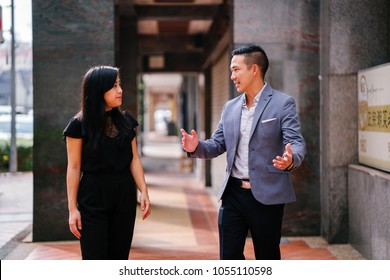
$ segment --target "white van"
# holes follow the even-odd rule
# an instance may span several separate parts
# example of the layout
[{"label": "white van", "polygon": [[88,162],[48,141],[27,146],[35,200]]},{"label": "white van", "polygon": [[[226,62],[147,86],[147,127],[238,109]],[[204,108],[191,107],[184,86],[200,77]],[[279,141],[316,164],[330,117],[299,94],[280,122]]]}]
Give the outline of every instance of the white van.
[{"label": "white van", "polygon": [[[33,138],[33,115],[31,114],[17,114],[15,115],[16,119],[16,138],[19,139],[29,139],[29,140]],[[10,140],[11,136],[11,115],[9,114],[2,114],[4,115],[0,115],[0,140]]]}]

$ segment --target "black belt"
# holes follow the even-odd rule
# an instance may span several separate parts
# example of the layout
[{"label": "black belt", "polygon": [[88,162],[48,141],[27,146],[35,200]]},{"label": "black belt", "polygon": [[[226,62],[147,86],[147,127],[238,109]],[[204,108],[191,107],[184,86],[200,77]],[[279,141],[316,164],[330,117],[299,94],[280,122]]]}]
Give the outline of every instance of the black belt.
[{"label": "black belt", "polygon": [[238,185],[242,188],[247,189],[251,189],[251,187],[250,180],[248,179],[241,179],[233,177],[230,177],[230,179],[234,184]]}]

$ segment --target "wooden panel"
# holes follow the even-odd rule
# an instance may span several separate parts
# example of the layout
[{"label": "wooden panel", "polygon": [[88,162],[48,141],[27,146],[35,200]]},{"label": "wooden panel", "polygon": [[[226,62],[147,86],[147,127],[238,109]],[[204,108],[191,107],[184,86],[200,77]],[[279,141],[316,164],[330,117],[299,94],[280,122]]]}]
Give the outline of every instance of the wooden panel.
[{"label": "wooden panel", "polygon": [[161,72],[200,72],[204,59],[203,55],[199,53],[190,54],[184,53],[169,53],[164,55],[164,64],[165,62],[164,68],[158,69],[153,69],[149,68],[149,56],[143,56],[142,62],[142,71],[140,71],[144,73]]},{"label": "wooden panel", "polygon": [[163,35],[161,36],[139,36],[138,41],[139,49],[142,54],[151,54],[171,52],[178,52],[180,53],[185,52],[199,52],[203,51],[203,46],[204,36],[200,35],[191,36],[183,35],[173,36]]},{"label": "wooden panel", "polygon": [[164,34],[165,33],[184,34],[188,33],[189,22],[187,21],[160,21],[159,23],[158,21],[158,26],[159,32]]},{"label": "wooden panel", "polygon": [[163,5],[158,6],[136,5],[135,10],[136,14],[139,19],[148,19],[165,20],[180,19],[184,20],[199,19],[211,19],[217,14],[219,5],[195,5],[161,6]]}]

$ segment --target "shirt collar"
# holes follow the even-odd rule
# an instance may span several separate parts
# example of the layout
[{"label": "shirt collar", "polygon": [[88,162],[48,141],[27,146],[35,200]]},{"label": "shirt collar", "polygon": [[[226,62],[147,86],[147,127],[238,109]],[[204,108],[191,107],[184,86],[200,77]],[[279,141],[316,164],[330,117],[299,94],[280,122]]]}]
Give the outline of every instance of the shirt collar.
[{"label": "shirt collar", "polygon": [[[266,82],[265,82],[263,87],[254,98],[254,102],[255,106],[257,105],[261,95],[265,88],[267,84]],[[244,95],[243,102],[243,106],[246,106],[246,97],[245,99],[246,92]]]}]

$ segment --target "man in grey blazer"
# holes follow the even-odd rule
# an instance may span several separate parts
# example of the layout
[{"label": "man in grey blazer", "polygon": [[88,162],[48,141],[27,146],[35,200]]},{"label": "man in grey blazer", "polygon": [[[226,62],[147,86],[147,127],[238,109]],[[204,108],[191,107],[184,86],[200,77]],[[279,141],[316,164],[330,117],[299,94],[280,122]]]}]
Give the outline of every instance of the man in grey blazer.
[{"label": "man in grey blazer", "polygon": [[206,159],[211,159],[227,152],[227,163],[225,177],[218,196],[222,201],[218,219],[221,259],[245,259],[244,252],[245,241],[249,230],[253,241],[256,259],[280,259],[280,243],[284,204],[296,200],[294,191],[290,177],[290,173],[300,166],[304,158],[306,151],[305,142],[302,135],[294,99],[290,96],[272,89],[270,85],[263,80],[268,68],[268,59],[266,54],[260,46],[251,45],[233,50],[230,68],[232,80],[238,92],[242,94],[226,103],[216,130],[210,139],[203,141],[199,140],[196,131],[192,130],[190,135],[182,128],[182,148],[187,151],[190,157]]}]

